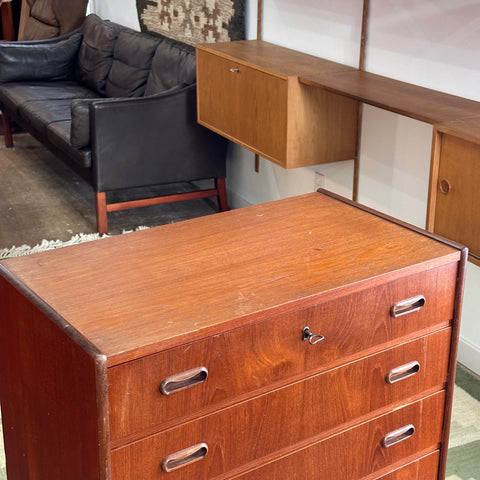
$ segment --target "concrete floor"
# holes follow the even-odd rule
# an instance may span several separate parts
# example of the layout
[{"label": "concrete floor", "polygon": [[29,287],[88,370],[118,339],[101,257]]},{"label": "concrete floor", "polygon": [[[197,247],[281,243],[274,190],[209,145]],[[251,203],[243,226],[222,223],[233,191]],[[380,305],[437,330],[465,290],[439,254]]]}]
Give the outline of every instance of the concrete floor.
[{"label": "concrete floor", "polygon": [[[90,186],[28,134],[20,133],[14,135],[14,148],[5,148],[2,135],[0,140],[0,249],[24,244],[33,246],[44,240],[68,240],[75,234],[96,232],[94,200],[94,192]],[[215,213],[218,211],[216,198],[202,200],[193,200],[110,213],[108,217],[110,234],[118,234],[125,230],[133,230],[140,226],[150,227]],[[115,194],[118,200],[131,199],[133,195],[155,196],[161,193],[175,193],[171,185],[128,192],[130,199],[123,193]],[[191,185],[175,185],[180,188],[191,189]]]}]

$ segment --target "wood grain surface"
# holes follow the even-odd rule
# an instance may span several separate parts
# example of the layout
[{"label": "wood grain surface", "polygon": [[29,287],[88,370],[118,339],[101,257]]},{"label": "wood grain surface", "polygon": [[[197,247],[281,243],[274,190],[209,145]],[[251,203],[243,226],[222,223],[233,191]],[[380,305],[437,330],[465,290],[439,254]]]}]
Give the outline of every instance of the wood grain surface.
[{"label": "wood grain surface", "polygon": [[460,251],[322,194],[315,193],[161,227],[1,262],[1,272],[23,283],[23,287],[34,292],[37,299],[47,304],[108,357],[109,366],[214,334],[331,299],[338,295],[352,293],[428,269],[460,260]]}]

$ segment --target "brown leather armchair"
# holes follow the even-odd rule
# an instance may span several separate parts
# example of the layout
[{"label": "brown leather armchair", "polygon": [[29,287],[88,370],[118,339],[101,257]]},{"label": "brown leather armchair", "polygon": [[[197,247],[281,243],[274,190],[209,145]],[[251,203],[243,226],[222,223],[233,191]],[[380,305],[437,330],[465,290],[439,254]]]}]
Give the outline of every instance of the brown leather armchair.
[{"label": "brown leather armchair", "polygon": [[67,33],[81,26],[85,18],[88,0],[23,0],[21,26],[19,34],[19,40],[28,40],[53,38]]}]

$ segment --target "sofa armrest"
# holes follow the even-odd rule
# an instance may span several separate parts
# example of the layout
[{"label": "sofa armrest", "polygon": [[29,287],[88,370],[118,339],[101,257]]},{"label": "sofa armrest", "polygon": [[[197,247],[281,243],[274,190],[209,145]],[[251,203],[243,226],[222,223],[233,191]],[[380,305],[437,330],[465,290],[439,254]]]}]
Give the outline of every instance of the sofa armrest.
[{"label": "sofa armrest", "polygon": [[82,33],[76,31],[64,36],[46,40],[0,42],[0,83],[19,81],[35,81],[68,79],[72,77],[78,51],[81,43]]},{"label": "sofa armrest", "polygon": [[202,178],[225,177],[225,168],[226,140],[198,124],[196,117],[196,84],[168,91],[154,96],[126,99],[119,101],[100,100],[92,103],[90,107],[92,143],[92,160],[94,171],[94,188],[98,191],[106,191],[115,189],[194,180]]},{"label": "sofa armrest", "polygon": [[[104,105],[107,103],[123,103],[132,101],[132,98],[118,97],[113,98],[89,98],[73,99],[71,103],[71,127],[70,140],[72,145],[76,148],[81,148],[90,147],[91,143],[90,126],[90,108],[93,103],[100,103]],[[176,87],[156,96],[158,97],[167,95],[179,89],[179,87]]]}]

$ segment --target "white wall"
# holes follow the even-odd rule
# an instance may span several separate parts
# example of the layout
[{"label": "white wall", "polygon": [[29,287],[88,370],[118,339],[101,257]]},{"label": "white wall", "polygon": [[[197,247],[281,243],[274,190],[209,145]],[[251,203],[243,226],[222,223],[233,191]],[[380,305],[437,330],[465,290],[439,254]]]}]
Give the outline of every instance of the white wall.
[{"label": "white wall", "polygon": [[[370,24],[366,66],[369,71],[480,101],[480,0],[371,0]],[[365,106],[362,129],[360,165],[359,200],[363,203],[422,227],[425,223],[432,126],[371,107]],[[358,64],[363,0],[264,0],[263,37],[267,41],[354,66]],[[239,146],[231,145],[229,157],[227,183],[231,205],[239,207],[314,191],[316,170],[325,175],[325,187],[346,196],[351,196],[353,161],[289,170],[285,170],[261,158],[259,173],[254,172],[254,155]],[[476,306],[475,298],[480,291],[480,268],[469,264],[460,343],[459,360],[480,374],[480,329],[476,325],[480,318],[480,307]],[[91,9],[101,16],[138,29],[135,0],[93,0]],[[256,0],[247,0],[247,38],[256,38]]]}]

